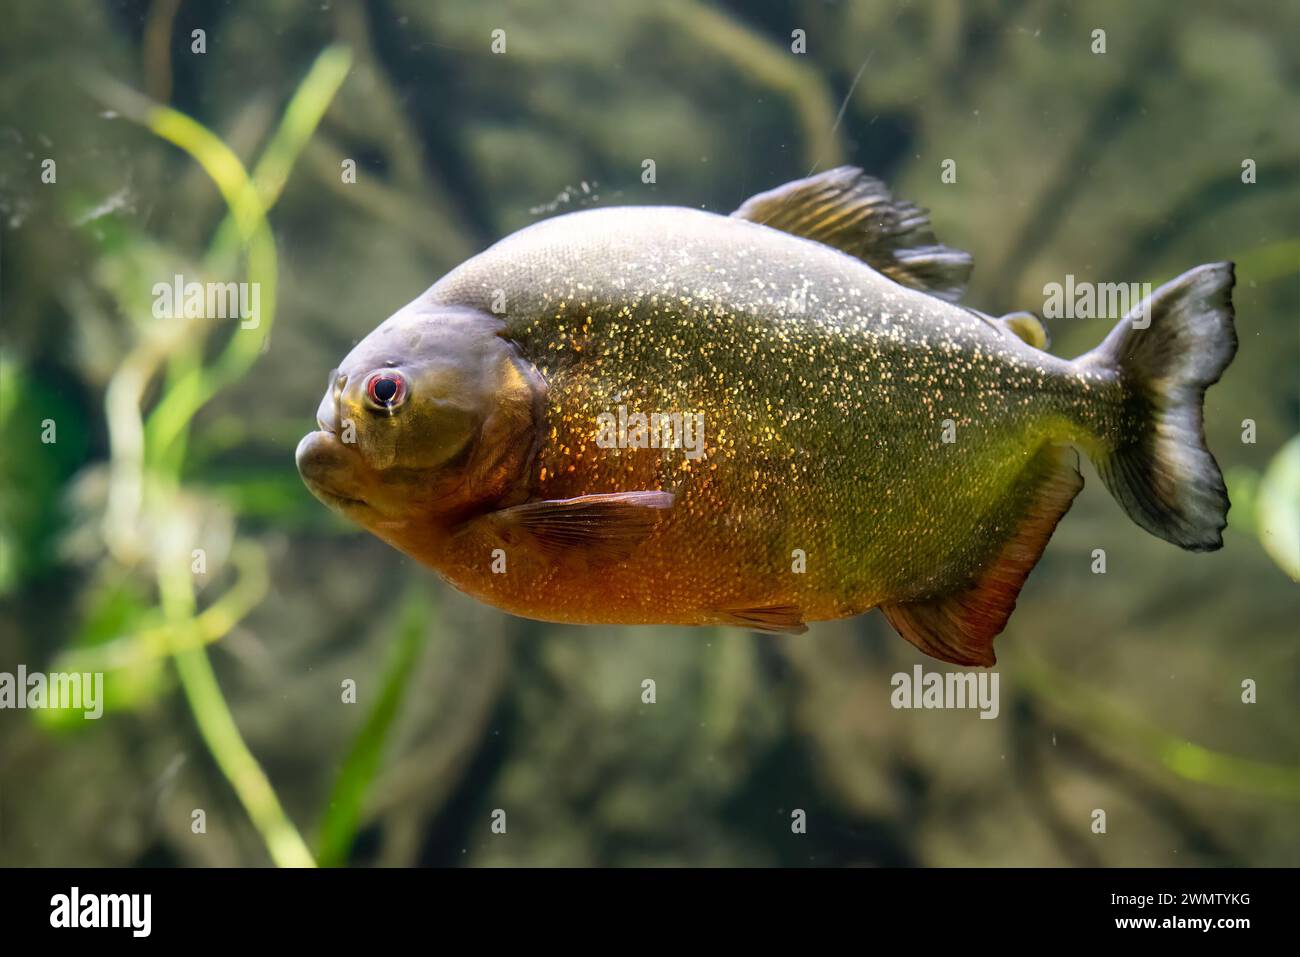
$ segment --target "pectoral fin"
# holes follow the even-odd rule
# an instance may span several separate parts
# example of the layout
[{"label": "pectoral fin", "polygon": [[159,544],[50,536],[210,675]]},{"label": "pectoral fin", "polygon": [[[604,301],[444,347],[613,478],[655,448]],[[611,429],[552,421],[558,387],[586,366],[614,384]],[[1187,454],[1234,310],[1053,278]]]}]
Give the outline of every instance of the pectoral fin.
[{"label": "pectoral fin", "polygon": [[972,258],[968,253],[939,244],[925,211],[913,204],[895,199],[881,181],[867,175],[859,168],[844,166],[755,195],[730,214],[833,247],[860,259],[897,282],[950,301],[959,301],[972,269]]},{"label": "pectoral fin", "polygon": [[1050,536],[1084,483],[1077,469],[1077,455],[1069,448],[1046,445],[1024,470],[1018,488],[1029,497],[1012,535],[967,589],[925,600],[880,605],[889,622],[905,638],[931,657],[958,664],[990,667],[997,662],[992,641],[1006,625],[1024,581],[1041,556]]},{"label": "pectoral fin", "polygon": [[569,499],[532,502],[491,513],[488,519],[508,538],[520,533],[527,536],[543,550],[554,554],[580,552],[592,560],[621,561],[647,537],[672,506],[675,495],[662,491],[633,492],[587,495]]}]

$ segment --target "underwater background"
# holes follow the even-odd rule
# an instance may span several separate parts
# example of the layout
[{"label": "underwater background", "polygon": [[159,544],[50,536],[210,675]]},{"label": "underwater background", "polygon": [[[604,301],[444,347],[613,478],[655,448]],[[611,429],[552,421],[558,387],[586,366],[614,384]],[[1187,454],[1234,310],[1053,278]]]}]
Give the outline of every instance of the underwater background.
[{"label": "underwater background", "polygon": [[[1300,4],[964,2],[593,2],[137,0],[0,4],[0,671],[103,671],[106,712],[0,710],[0,865],[1300,865],[1300,532]],[[1238,356],[1206,399],[1206,432],[1234,499],[1221,552],[1185,554],[1134,527],[1085,463],[1086,487],[1055,533],[999,644],[1000,714],[893,709],[891,675],[938,669],[872,613],[787,637],[708,628],[562,626],[517,619],[473,601],[313,500],[292,462],[335,362],[360,338],[452,267],[516,228],[584,205],[677,204],[727,213],[752,194],[845,162],[859,166],[930,210],[940,239],[976,257],[967,304],[988,313],[1042,309],[1049,282],[1163,282],[1202,262],[1235,260]],[[152,286],[178,275],[261,284],[261,323],[153,318]],[[1114,318],[1047,320],[1054,354],[1074,357],[1103,339]]]}]

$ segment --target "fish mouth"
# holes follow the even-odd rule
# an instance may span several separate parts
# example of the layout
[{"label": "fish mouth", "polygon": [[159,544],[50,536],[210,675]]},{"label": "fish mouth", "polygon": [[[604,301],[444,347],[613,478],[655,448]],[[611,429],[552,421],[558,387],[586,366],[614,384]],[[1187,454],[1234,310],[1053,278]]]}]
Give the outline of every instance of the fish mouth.
[{"label": "fish mouth", "polygon": [[331,491],[313,483],[308,483],[309,488],[314,494],[328,505],[344,509],[353,508],[371,508],[365,500],[347,496]]},{"label": "fish mouth", "polygon": [[352,452],[346,449],[331,429],[321,429],[306,434],[296,447],[295,460],[300,476],[311,493],[327,506],[346,513],[358,509],[370,509],[369,503],[344,488],[347,484],[346,480],[353,474]]}]

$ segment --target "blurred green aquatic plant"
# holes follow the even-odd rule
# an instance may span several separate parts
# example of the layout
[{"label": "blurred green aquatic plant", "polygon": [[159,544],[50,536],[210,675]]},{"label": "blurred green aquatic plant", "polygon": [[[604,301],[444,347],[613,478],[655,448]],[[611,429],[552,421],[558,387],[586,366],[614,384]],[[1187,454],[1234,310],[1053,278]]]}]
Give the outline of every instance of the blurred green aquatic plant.
[{"label": "blurred green aquatic plant", "polygon": [[[352,58],[348,48],[333,45],[319,55],[291,99],[252,174],[221,139],[194,119],[106,79],[95,82],[95,95],[119,112],[190,155],[215,183],[228,210],[200,266],[205,275],[228,275],[243,254],[248,282],[261,290],[259,322],[233,331],[209,362],[204,358],[213,323],[190,319],[136,324],[137,342],[113,374],[104,396],[111,453],[101,534],[111,562],[100,565],[99,586],[77,648],[63,656],[66,669],[112,671],[116,707],[135,707],[159,690],[161,663],[169,657],[204,742],[259,832],[273,861],[282,866],[314,866],[312,854],[284,810],[263,769],[244,742],[215,677],[204,646],[225,636],[265,595],[269,584],[265,558],[258,543],[237,537],[227,510],[207,493],[185,487],[182,481],[191,424],[198,410],[248,371],[264,348],[274,322],[278,268],[276,246],[266,215],[281,193],[296,160],[347,76]],[[220,576],[227,558],[237,574],[225,593],[200,611],[195,588],[197,575]],[[141,261],[162,258],[146,236],[113,238],[126,246],[127,272],[139,272]],[[141,315],[140,284],[124,283],[120,275],[112,287],[124,314]],[[132,572],[151,565],[159,603],[151,604]],[[161,390],[148,415],[143,411],[150,388],[161,377]]]},{"label": "blurred green aquatic plant", "polygon": [[1105,695],[1076,681],[1032,652],[1027,651],[1021,676],[1022,683],[1031,693],[1037,707],[1066,720],[1070,726],[1098,746],[1138,756],[1159,766],[1180,779],[1248,794],[1286,801],[1300,801],[1300,766],[1277,765],[1219,752],[1182,738],[1118,706]]},{"label": "blurred green aquatic plant", "polygon": [[1296,435],[1279,450],[1262,474],[1246,467],[1236,467],[1229,472],[1227,480],[1234,509],[1238,510],[1233,526],[1255,535],[1266,553],[1293,581],[1300,582],[1300,435]]},{"label": "blurred green aquatic plant", "polygon": [[43,443],[36,435],[17,431],[15,414],[20,408],[24,396],[31,394],[37,383],[12,355],[0,351],[0,432],[9,450],[0,459],[0,484],[7,492],[0,500],[0,597],[18,589],[22,583],[39,577],[57,564],[50,529],[59,527],[59,497],[63,486],[73,472],[84,451],[86,437],[68,397],[55,389],[42,397],[41,420],[57,424],[57,442]]},{"label": "blurred green aquatic plant", "polygon": [[339,866],[345,864],[362,821],[366,798],[380,766],[389,734],[428,634],[432,610],[424,588],[417,585],[411,588],[400,611],[397,640],[390,652],[377,700],[365,720],[337,776],[327,809],[321,824],[317,861],[322,866]]},{"label": "blurred green aquatic plant", "polygon": [[[266,559],[262,549],[247,540],[234,543],[230,558],[236,578],[229,588],[195,616],[184,637],[171,636],[172,628],[143,585],[122,570],[95,590],[82,629],[79,646],[56,656],[54,670],[72,672],[112,672],[114,680],[105,686],[105,712],[134,709],[152,700],[160,689],[165,661],[174,648],[202,647],[226,637],[266,596],[270,582]],[[79,710],[45,709],[34,716],[49,728],[68,730],[84,728]]]},{"label": "blurred green aquatic plant", "polygon": [[1267,282],[1288,276],[1295,276],[1300,258],[1300,237],[1255,247],[1232,257],[1236,264],[1239,283],[1253,282],[1258,283]]}]

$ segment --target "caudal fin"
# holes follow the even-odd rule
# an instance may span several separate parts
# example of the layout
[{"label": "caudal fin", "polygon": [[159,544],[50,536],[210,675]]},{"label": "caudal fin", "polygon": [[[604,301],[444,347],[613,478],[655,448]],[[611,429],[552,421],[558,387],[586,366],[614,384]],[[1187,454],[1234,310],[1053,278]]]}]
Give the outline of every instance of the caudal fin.
[{"label": "caudal fin", "polygon": [[1153,534],[1191,551],[1219,549],[1230,504],[1220,469],[1205,443],[1202,406],[1205,390],[1218,380],[1237,350],[1231,292],[1235,280],[1232,262],[1200,265],[1159,288],[1114,328],[1101,345],[1080,359],[1080,363],[1117,370],[1124,391],[1125,423],[1094,458],[1101,478],[1134,522]]}]

